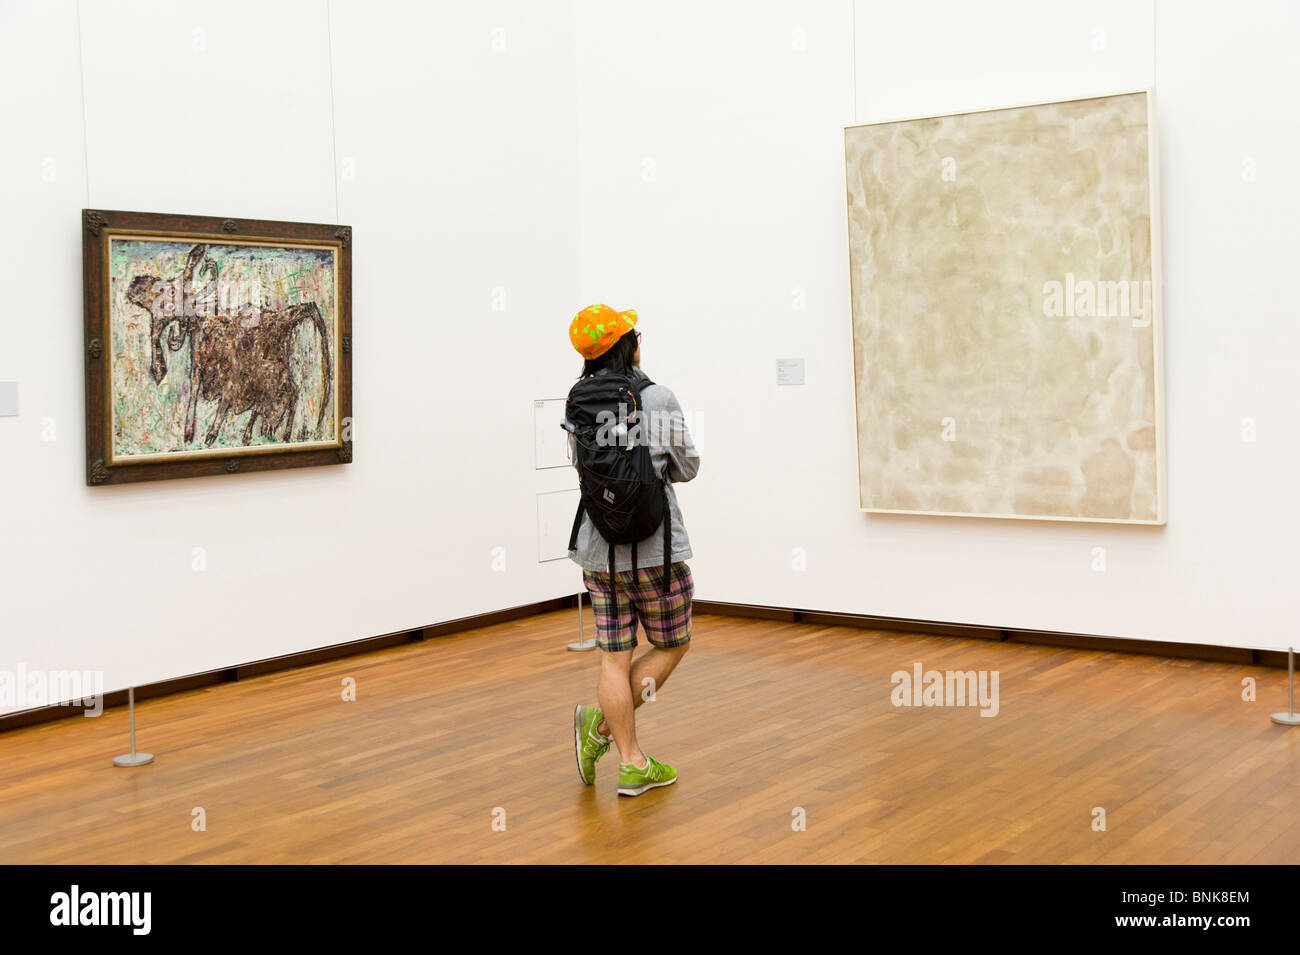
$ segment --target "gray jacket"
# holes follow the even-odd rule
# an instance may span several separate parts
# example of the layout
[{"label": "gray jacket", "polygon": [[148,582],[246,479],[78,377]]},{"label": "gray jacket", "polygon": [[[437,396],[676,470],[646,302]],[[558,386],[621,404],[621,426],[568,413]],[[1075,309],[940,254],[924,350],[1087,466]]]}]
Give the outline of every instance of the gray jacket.
[{"label": "gray jacket", "polygon": [[[692,558],[690,543],[672,484],[690,481],[698,474],[700,459],[685,422],[683,412],[673,392],[665,386],[652,383],[642,393],[642,406],[649,420],[647,431],[650,441],[651,459],[657,474],[667,482],[667,497],[670,510],[672,546],[671,563]],[[609,572],[609,546],[584,511],[577,539],[577,549],[569,551],[569,557],[586,570]],[[637,544],[637,567],[661,567],[663,563],[663,524],[651,536]],[[621,544],[615,547],[615,567],[618,572],[631,570],[631,545]],[[577,468],[574,436],[568,438],[570,459]]]}]

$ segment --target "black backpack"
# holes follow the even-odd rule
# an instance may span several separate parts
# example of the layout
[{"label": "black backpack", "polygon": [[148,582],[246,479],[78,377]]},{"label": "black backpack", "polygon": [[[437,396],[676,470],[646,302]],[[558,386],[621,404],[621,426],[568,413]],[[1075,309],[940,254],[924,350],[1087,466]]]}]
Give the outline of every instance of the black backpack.
[{"label": "black backpack", "polygon": [[634,579],[637,571],[637,543],[649,537],[662,523],[664,539],[664,595],[671,588],[671,516],[667,496],[667,483],[657,475],[652,463],[647,422],[641,404],[641,393],[653,382],[646,377],[607,371],[580,379],[568,393],[564,426],[575,438],[581,497],[570,536],[569,549],[575,551],[583,514],[587,512],[597,530],[609,544],[609,573],[616,609],[615,544],[632,544],[632,567]]}]

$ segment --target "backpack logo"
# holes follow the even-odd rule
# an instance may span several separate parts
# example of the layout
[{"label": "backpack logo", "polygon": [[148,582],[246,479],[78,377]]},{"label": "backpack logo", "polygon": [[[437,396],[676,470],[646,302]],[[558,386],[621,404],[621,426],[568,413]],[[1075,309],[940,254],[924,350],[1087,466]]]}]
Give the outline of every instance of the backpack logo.
[{"label": "backpack logo", "polygon": [[615,495],[610,489],[605,488],[602,495],[606,502],[612,504],[615,500]]}]

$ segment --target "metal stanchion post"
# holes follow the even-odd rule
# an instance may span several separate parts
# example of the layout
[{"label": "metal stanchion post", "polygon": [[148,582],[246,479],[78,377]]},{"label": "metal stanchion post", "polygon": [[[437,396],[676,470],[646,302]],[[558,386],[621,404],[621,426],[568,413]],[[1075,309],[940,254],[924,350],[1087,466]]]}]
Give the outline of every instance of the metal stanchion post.
[{"label": "metal stanchion post", "polygon": [[1295,712],[1293,699],[1294,677],[1294,648],[1288,648],[1288,711],[1284,713],[1277,713],[1271,714],[1272,721],[1279,724],[1291,726],[1300,725],[1300,715]]},{"label": "metal stanchion post", "polygon": [[114,758],[113,765],[121,767],[132,767],[145,765],[152,762],[155,757],[150,753],[140,753],[136,751],[134,703],[134,688],[130,687],[128,691],[130,731],[130,742],[131,750],[129,754],[122,755]]},{"label": "metal stanchion post", "polygon": [[577,643],[568,643],[567,648],[572,651],[588,651],[597,648],[597,640],[593,638],[589,640],[584,640],[583,635],[583,590],[578,593],[578,617],[579,627],[578,629],[579,639]]}]

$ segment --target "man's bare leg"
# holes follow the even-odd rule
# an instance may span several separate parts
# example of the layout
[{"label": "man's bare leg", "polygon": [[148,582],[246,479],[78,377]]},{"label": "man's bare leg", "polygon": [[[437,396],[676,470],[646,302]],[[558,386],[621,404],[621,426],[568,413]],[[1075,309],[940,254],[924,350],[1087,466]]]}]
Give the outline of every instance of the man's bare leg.
[{"label": "man's bare leg", "polygon": [[606,729],[597,731],[613,736],[615,744],[619,749],[621,762],[643,766],[645,762],[635,736],[634,697],[631,686],[632,649],[612,652],[601,651],[601,671],[598,686],[598,703],[605,717],[601,725]]},{"label": "man's bare leg", "polygon": [[[689,643],[675,648],[663,649],[653,646],[630,664],[627,681],[631,707],[633,711],[646,701],[645,690],[650,689],[652,694],[657,694],[689,648]],[[596,729],[603,735],[610,735],[611,727],[610,711],[604,704],[603,690],[606,676],[606,667],[602,664],[601,683],[598,698],[606,718]],[[630,715],[632,738],[635,743],[635,715]],[[636,765],[640,765],[640,751],[638,746],[631,750],[639,757]],[[620,656],[625,652],[630,659],[632,650],[603,656]],[[618,737],[615,732],[615,741],[618,745]],[[624,758],[622,762],[632,762]]]}]

